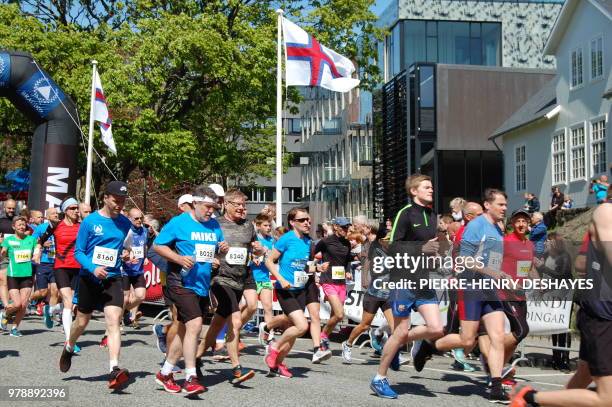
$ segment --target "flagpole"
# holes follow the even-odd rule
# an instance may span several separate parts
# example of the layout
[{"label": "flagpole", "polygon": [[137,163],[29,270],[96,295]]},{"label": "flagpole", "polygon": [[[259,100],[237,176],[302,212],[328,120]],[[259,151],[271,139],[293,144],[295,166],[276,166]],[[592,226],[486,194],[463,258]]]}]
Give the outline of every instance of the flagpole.
[{"label": "flagpole", "polygon": [[84,201],[86,204],[90,204],[92,176],[93,145],[94,119],[95,87],[95,78],[97,66],[97,61],[92,59],[92,77],[91,88],[90,109],[89,132],[88,138],[87,161],[85,192]]},{"label": "flagpole", "polygon": [[276,9],[277,17],[277,98],[276,96],[277,104],[276,137],[276,226],[282,226],[282,177],[283,173],[282,168],[282,88],[282,32],[282,21],[283,9]]}]

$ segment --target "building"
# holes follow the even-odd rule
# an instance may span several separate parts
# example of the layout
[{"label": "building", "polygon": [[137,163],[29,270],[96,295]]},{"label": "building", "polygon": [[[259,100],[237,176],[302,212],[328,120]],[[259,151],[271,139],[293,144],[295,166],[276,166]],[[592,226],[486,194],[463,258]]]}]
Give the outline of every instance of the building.
[{"label": "building", "polygon": [[532,192],[539,197],[543,210],[547,209],[550,201],[552,187],[557,187],[574,200],[575,208],[595,204],[595,197],[589,193],[591,180],[601,175],[610,173],[612,151],[608,129],[611,110],[612,86],[612,2],[602,0],[568,0],[562,10],[543,51],[545,55],[556,58],[558,75],[516,112],[492,134],[491,139],[503,146],[505,182],[509,195],[509,208],[517,208],[524,203],[524,192]]},{"label": "building", "polygon": [[407,200],[404,184],[406,177],[416,172],[430,174],[433,178],[436,192],[435,207],[440,212],[448,211],[448,202],[456,196],[479,200],[485,187],[503,187],[502,153],[488,139],[490,129],[495,129],[514,111],[551,79],[555,62],[553,57],[545,57],[541,51],[564,1],[467,1],[399,0],[393,2],[380,17],[379,25],[390,29],[390,33],[378,47],[378,64],[384,75],[385,85],[373,95],[374,133],[374,166],[373,173],[375,217],[391,219]]}]

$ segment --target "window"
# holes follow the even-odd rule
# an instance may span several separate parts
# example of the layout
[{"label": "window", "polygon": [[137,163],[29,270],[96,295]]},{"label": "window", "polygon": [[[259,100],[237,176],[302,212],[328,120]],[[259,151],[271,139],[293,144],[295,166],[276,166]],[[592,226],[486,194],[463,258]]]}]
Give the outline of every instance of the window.
[{"label": "window", "polygon": [[302,196],[301,193],[301,188],[297,187],[290,187],[288,188],[289,200],[288,202],[293,203],[300,202]]},{"label": "window", "polygon": [[599,36],[591,41],[590,49],[591,55],[590,61],[591,65],[591,80],[595,80],[603,77],[603,37]]},{"label": "window", "polygon": [[566,182],[566,139],[565,130],[558,133],[553,135],[552,148],[552,163],[553,185],[564,183]]},{"label": "window", "polygon": [[571,73],[570,78],[571,84],[570,88],[574,88],[582,85],[583,81],[583,59],[582,48],[579,47],[571,51]]},{"label": "window", "polygon": [[606,171],[606,123],[605,119],[601,119],[591,122],[591,137],[592,143],[591,154],[593,175],[607,172]]},{"label": "window", "polygon": [[583,179],[586,177],[585,154],[585,136],[584,125],[579,126],[571,129],[571,180],[573,181]]},{"label": "window", "polygon": [[523,191],[527,190],[526,179],[526,145],[522,145],[515,148],[515,182],[516,192]]},{"label": "window", "polygon": [[297,118],[287,118],[285,119],[286,123],[286,126],[288,134],[300,134],[302,129],[301,124],[301,119]]}]

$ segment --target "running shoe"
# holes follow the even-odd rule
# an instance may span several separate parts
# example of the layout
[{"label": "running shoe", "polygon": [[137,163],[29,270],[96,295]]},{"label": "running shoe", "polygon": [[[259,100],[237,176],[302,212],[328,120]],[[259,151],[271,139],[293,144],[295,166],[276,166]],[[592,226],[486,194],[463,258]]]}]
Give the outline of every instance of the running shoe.
[{"label": "running shoe", "polygon": [[181,387],[174,381],[173,373],[163,376],[160,370],[156,375],[156,383],[163,387],[166,392],[173,393],[177,393],[181,392]]},{"label": "running shoe", "polygon": [[71,351],[68,351],[64,345],[63,350],[60,359],[59,365],[60,369],[61,372],[65,373],[69,371],[70,370],[72,357],[75,354]]},{"label": "running shoe", "polygon": [[314,364],[318,364],[331,358],[332,354],[330,350],[328,349],[323,351],[320,347],[314,354],[313,352],[312,363]]},{"label": "running shoe", "polygon": [[320,341],[320,349],[325,351],[329,350],[329,345],[330,343],[328,338],[321,338]]},{"label": "running shoe", "polygon": [[166,336],[163,331],[163,325],[159,324],[154,324],[153,327],[153,333],[154,333],[156,337],[157,347],[160,352],[164,354],[168,351],[167,350]]},{"label": "running shoe", "polygon": [[233,367],[232,375],[231,384],[235,384],[233,385],[239,384],[254,377],[255,372],[252,370],[248,370],[243,368],[239,365],[234,368]]},{"label": "running shoe", "polygon": [[4,310],[0,311],[0,329],[4,331],[6,331],[8,328],[8,319]]},{"label": "running shoe", "polygon": [[506,387],[507,388],[513,388],[518,383],[515,379],[511,378],[505,378],[503,379],[502,380],[502,386]]},{"label": "running shoe", "polygon": [[278,367],[277,363],[277,359],[279,352],[278,350],[270,346],[268,354],[265,356],[264,360],[266,364],[270,370],[276,369]]},{"label": "running shoe", "polygon": [[115,366],[109,375],[108,388],[111,389],[119,389],[125,386],[129,379],[129,371],[126,369],[120,368],[117,366]]},{"label": "running shoe", "polygon": [[458,362],[460,361],[455,360],[451,366],[454,370],[462,371],[467,372],[474,372],[476,369],[470,364],[466,362],[464,363]]},{"label": "running shoe", "polygon": [[42,302],[37,303],[36,308],[36,315],[39,316],[43,316],[43,307],[47,306],[46,305],[45,303],[41,301]]},{"label": "running shoe", "polygon": [[372,348],[377,351],[381,352],[383,347],[381,341],[382,343],[383,336],[381,335],[374,335],[375,329],[373,329],[373,328],[369,330],[369,337]]},{"label": "running shoe", "polygon": [[531,386],[527,385],[521,385],[514,387],[511,393],[510,398],[510,407],[526,407],[530,406],[524,398],[527,393],[535,390]]},{"label": "running shoe", "polygon": [[[75,342],[75,346],[74,344],[72,351],[75,355],[76,354],[80,353],[81,349]],[[64,346],[66,346],[67,342],[64,342]]]},{"label": "running shoe", "polygon": [[433,351],[432,345],[426,340],[419,340],[415,341],[411,350],[412,361],[415,369],[418,372],[422,371],[424,367],[427,360],[431,358]]},{"label": "running shoe", "polygon": [[192,376],[187,378],[184,383],[182,388],[182,392],[189,395],[193,395],[200,394],[208,390],[204,385],[199,383],[197,376]]},{"label": "running shoe", "polygon": [[342,356],[345,362],[349,364],[351,363],[352,359],[352,347],[348,345],[347,341],[343,341],[345,342],[342,342]]},{"label": "running shoe", "polygon": [[267,343],[269,339],[269,333],[265,331],[266,323],[262,321],[259,325],[258,330],[258,340],[260,344],[260,345],[265,346]]},{"label": "running shoe", "polygon": [[44,323],[47,329],[52,329],[53,327],[53,322],[49,304],[45,304],[43,308],[43,317]]},{"label": "running shoe", "polygon": [[10,332],[10,336],[13,337],[21,337],[23,336],[21,332],[16,328],[12,328]]},{"label": "running shoe", "polygon": [[510,403],[510,399],[506,391],[502,388],[501,389],[496,391],[496,390],[491,389],[490,393],[489,394],[488,401],[492,403],[504,404],[508,404]]},{"label": "running shoe", "polygon": [[395,354],[391,362],[390,366],[393,371],[399,371],[400,369],[400,351],[398,350]]},{"label": "running shoe", "polygon": [[291,378],[294,376],[293,375],[286,365],[287,364],[282,363],[278,365],[278,376],[280,377],[287,378]]},{"label": "running shoe", "polygon": [[370,389],[379,397],[389,399],[397,399],[398,395],[391,388],[387,378],[383,378],[385,379],[375,380],[373,379],[370,384]]},{"label": "running shoe", "polygon": [[108,337],[105,335],[104,335],[100,342],[99,347],[102,348],[106,348],[108,345]]}]

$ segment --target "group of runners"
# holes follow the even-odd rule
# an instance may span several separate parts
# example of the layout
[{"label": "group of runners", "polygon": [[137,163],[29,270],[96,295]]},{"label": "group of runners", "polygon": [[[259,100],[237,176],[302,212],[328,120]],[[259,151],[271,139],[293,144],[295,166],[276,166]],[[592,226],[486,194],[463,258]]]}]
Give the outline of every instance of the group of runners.
[{"label": "group of runners", "polygon": [[[523,280],[541,278],[539,270],[545,266],[528,238],[531,214],[519,208],[507,217],[506,193],[495,189],[485,190],[483,203],[465,202],[450,216],[441,218],[433,211],[433,184],[427,175],[412,175],[405,183],[411,202],[398,212],[390,230],[359,219],[353,223],[340,216],[314,235],[308,210],[298,207],[287,212],[287,229],[274,225],[273,210],[262,211],[253,221],[247,219],[246,195],[236,188],[225,191],[217,184],[198,187],[178,200],[180,213],[161,228],[135,208],[123,215],[128,185],[117,180],[106,185],[102,208],[88,216],[88,208],[71,198],[61,204],[63,220],[59,221],[57,210],[48,209],[45,222],[28,234],[28,219],[12,216],[11,233],[3,230],[2,257],[9,259],[6,282],[8,293],[2,291],[2,323],[15,336],[20,336],[18,326],[31,299],[46,300],[43,313],[45,325],[53,327],[53,314],[60,314],[66,339],[59,362],[60,371],[69,372],[78,341],[95,310],[104,312],[109,360],[109,389],[125,387],[130,377],[127,369],[120,367],[121,323],[138,323],[138,306],[144,299],[143,263],[149,259],[161,269],[164,298],[172,316],[171,323],[152,327],[165,360],[154,380],[167,392],[195,395],[206,391],[202,360],[208,357],[228,358],[232,366],[231,384],[239,384],[254,377],[255,371],[240,364],[241,330],[257,310],[258,300],[263,306],[263,321],[258,327],[260,343],[266,348],[264,360],[269,376],[293,377],[286,359],[298,339],[308,333],[312,342],[312,363],[321,363],[331,357],[330,336],[343,319],[348,286],[358,268],[364,296],[361,321],[340,346],[344,362],[352,363],[352,348],[360,336],[369,331],[372,346],[380,355],[380,364],[369,388],[381,398],[398,398],[387,377],[388,369],[397,370],[407,361],[400,353],[411,342],[411,361],[418,373],[435,353],[452,352],[461,370],[474,370],[465,358],[478,344],[491,402],[510,403],[506,387],[514,386],[512,402],[514,406],[541,405],[609,405],[612,393],[612,362],[608,354],[612,343],[612,306],[599,295],[580,299],[581,350],[578,371],[568,386],[573,389],[585,388],[594,380],[597,391],[575,390],[542,393],[513,381],[514,369],[509,363],[517,346],[529,333]],[[398,288],[402,282],[428,279],[440,269],[426,260],[449,256],[453,259],[480,259],[463,271],[452,265],[443,278],[472,280],[518,280],[518,288],[511,290],[460,290],[452,295],[445,325],[441,320],[438,296],[433,288]],[[603,203],[596,209],[584,245],[582,273],[598,282],[602,294],[610,294],[612,251],[608,243],[612,240],[612,203]],[[423,258],[419,266],[409,270],[384,260],[404,255]],[[322,328],[319,315],[322,299],[330,304],[330,316]],[[179,385],[174,378],[180,359],[184,361],[185,381]],[[385,316],[386,324],[370,329],[378,310]],[[418,312],[425,323],[412,326],[411,313]],[[282,312],[275,315],[272,305],[274,291]],[[33,273],[36,277],[36,291],[32,295]],[[511,332],[505,333],[506,318]]]}]

